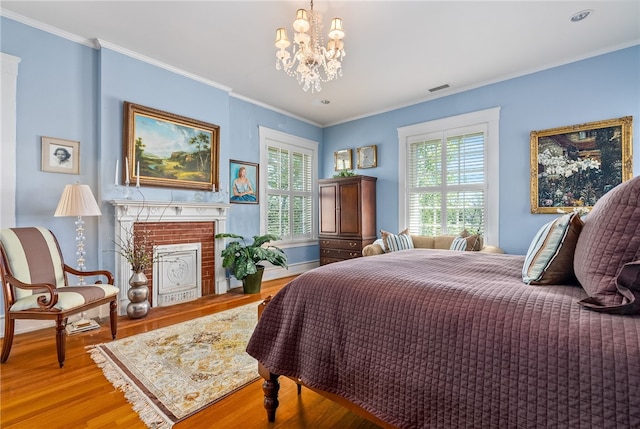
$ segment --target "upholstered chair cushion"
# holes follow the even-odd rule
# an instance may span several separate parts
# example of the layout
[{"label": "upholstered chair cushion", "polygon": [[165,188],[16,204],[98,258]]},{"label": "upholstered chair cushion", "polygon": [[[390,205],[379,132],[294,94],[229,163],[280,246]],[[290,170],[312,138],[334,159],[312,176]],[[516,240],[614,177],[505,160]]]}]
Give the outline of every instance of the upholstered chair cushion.
[{"label": "upholstered chair cushion", "polygon": [[414,246],[414,248],[422,248],[433,249],[435,246],[435,238],[432,236],[427,236],[413,235],[411,236]]},{"label": "upholstered chair cushion", "polygon": [[[44,283],[55,285],[58,290],[58,301],[54,307],[59,310],[68,310],[110,296],[118,294],[119,290],[112,285],[102,284],[78,286],[69,286],[65,284],[64,264],[53,234],[45,228],[39,227],[0,230],[0,238],[8,256],[8,261],[12,274],[19,280],[27,284]],[[16,301],[10,308],[11,312],[38,308],[37,297],[42,296],[49,297],[49,293],[39,293],[42,291],[15,288],[15,295]]]}]

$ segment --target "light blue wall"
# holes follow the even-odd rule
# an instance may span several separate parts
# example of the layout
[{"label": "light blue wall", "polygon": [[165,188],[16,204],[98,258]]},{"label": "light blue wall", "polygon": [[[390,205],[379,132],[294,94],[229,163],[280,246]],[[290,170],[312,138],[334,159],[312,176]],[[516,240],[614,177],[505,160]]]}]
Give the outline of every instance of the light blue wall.
[{"label": "light blue wall", "polygon": [[[256,163],[260,162],[259,142],[259,126],[265,127],[320,143],[322,139],[322,129],[310,124],[256,105],[238,98],[231,97],[229,102],[231,120],[230,127],[233,134],[232,143],[229,148],[228,159],[241,160]],[[259,213],[259,205],[237,204],[233,206],[234,214],[230,220],[231,228],[234,232],[247,237],[260,234]],[[317,261],[319,257],[319,249],[317,245],[289,248],[285,249],[289,264],[293,264],[311,261]],[[234,225],[237,219],[251,219],[255,221]],[[222,181],[228,186],[229,180],[227,175]],[[321,148],[319,157],[322,157]],[[228,170],[228,164],[224,167]]]},{"label": "light blue wall", "polygon": [[[16,180],[17,184],[16,209],[16,221],[18,226],[42,225],[49,228],[59,237],[62,251],[71,264],[76,261],[76,251],[74,218],[53,216],[64,186],[78,182],[89,185],[96,194],[99,179],[95,171],[99,155],[98,142],[98,112],[96,100],[98,76],[98,52],[91,48],[21,24],[2,17],[0,28],[0,51],[22,58],[18,67],[16,124],[17,156]],[[81,159],[79,175],[52,173],[41,171],[41,136],[46,136],[80,141],[80,153]],[[96,218],[85,218],[87,243],[93,243],[88,250],[87,268],[96,267],[98,226]]]},{"label": "light blue wall", "polygon": [[[553,215],[530,215],[529,210],[529,131],[631,115],[635,117],[634,134],[639,137],[640,99],[640,45],[593,58],[408,107],[323,129],[229,95],[224,91],[107,49],[97,50],[36,29],[1,16],[0,51],[22,58],[19,66],[17,110],[17,222],[19,226],[42,225],[52,229],[60,238],[66,260],[75,261],[74,219],[52,217],[64,184],[79,181],[90,185],[101,202],[118,197],[113,185],[115,162],[122,155],[122,101],[128,101],[221,125],[221,180],[227,182],[228,159],[259,162],[258,126],[264,126],[320,142],[321,171],[319,177],[330,177],[333,173],[333,154],[335,150],[373,144],[378,144],[379,167],[360,172],[378,177],[378,229],[398,229],[397,192],[397,127],[497,106],[501,107],[500,138],[500,246],[510,253],[524,253],[532,236]],[[42,135],[81,141],[81,175],[74,175],[40,172],[40,139]],[[102,266],[112,269],[113,258],[104,251],[112,248],[113,208],[104,203],[102,219],[87,219],[87,268]],[[246,236],[259,233],[259,208],[252,205],[233,205],[229,228]],[[291,263],[318,260],[317,246],[288,251]],[[143,188],[148,199],[171,199],[171,189]],[[637,138],[634,144],[634,175],[640,171],[640,147]],[[193,198],[193,191],[173,190],[174,199],[189,200]]]},{"label": "light blue wall", "polygon": [[[4,17],[0,17],[0,51],[21,58],[18,71],[17,110],[17,226],[41,225],[51,229],[59,239],[63,254],[68,263],[74,266],[76,248],[74,219],[52,217],[64,186],[77,181],[90,185],[101,206],[103,217],[86,219],[87,269],[102,268],[114,270],[113,243],[114,209],[107,201],[122,197],[114,187],[115,162],[118,158],[122,169],[123,102],[127,101],[215,124],[220,126],[220,178],[227,186],[229,158],[259,163],[258,127],[262,125],[284,132],[320,142],[323,129],[308,123],[230,96],[226,91],[125,55],[109,48],[98,49],[71,41]],[[47,173],[40,171],[40,136],[48,136],[80,141],[81,175]],[[259,232],[259,206],[234,204],[230,210],[228,230],[251,236]],[[142,187],[146,199],[192,201],[195,191]],[[318,260],[317,245],[299,249],[286,249],[291,264]]]},{"label": "light blue wall", "polygon": [[607,54],[415,105],[324,129],[323,145],[326,156],[321,178],[333,175],[333,162],[329,155],[336,150],[378,144],[379,167],[360,171],[360,173],[377,177],[377,228],[393,231],[405,229],[399,223],[397,206],[398,196],[398,148],[397,128],[408,125],[494,107],[500,107],[500,246],[508,253],[525,254],[533,236],[540,226],[552,219],[554,215],[531,214],[529,201],[530,189],[530,175],[529,135],[531,131],[628,116],[634,116],[634,176],[640,174],[640,45]]},{"label": "light blue wall", "polygon": [[[116,160],[120,160],[120,173],[123,167],[123,102],[127,101],[220,126],[220,156],[222,160],[228,159],[227,153],[230,145],[232,131],[229,125],[229,96],[227,92],[156,66],[138,60],[106,48],[99,50],[100,76],[97,102],[100,106],[100,141],[99,145],[100,161],[96,166],[100,174],[100,184],[103,215],[101,219],[101,233],[100,249],[113,250],[114,207],[108,201],[115,199],[122,199],[123,195],[116,190],[114,183]],[[193,201],[196,191],[180,189],[170,189],[154,187],[140,187],[145,199],[157,201]],[[226,177],[229,163],[221,162],[220,177]],[[114,258],[105,255],[103,267],[111,267]],[[133,199],[142,199],[141,195],[135,194]]]}]

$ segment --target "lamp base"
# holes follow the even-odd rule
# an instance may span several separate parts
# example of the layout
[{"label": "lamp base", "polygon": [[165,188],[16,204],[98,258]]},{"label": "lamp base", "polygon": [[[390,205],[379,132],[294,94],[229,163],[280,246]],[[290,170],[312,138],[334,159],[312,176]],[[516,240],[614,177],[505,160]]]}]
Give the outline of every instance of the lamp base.
[{"label": "lamp base", "polygon": [[95,320],[91,319],[82,319],[67,325],[65,329],[68,335],[72,335],[78,333],[100,328],[100,326]]}]

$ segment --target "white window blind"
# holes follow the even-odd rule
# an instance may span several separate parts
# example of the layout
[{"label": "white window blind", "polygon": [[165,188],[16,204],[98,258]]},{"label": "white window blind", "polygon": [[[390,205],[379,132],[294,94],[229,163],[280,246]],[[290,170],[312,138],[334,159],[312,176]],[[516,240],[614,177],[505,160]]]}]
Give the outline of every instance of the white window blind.
[{"label": "white window blind", "polygon": [[420,136],[411,140],[418,140],[409,144],[408,159],[409,187],[408,191],[409,201],[409,227],[411,232],[422,235],[457,234],[465,229],[472,231],[482,230],[484,207],[484,131],[467,134],[458,133],[454,130],[449,130],[438,135]]},{"label": "white window blind", "polygon": [[268,203],[267,224],[267,233],[279,235],[283,239],[311,238],[313,233],[312,216],[312,155],[282,147],[268,146],[268,176],[267,199]]},{"label": "white window blind", "polygon": [[[310,239],[314,237],[316,212],[314,185],[317,175],[315,171],[317,162],[316,158],[315,147],[305,147],[304,140],[296,144],[273,138],[265,138],[267,174],[266,172],[266,207],[264,227],[266,232],[281,237],[282,241],[292,241]],[[270,134],[261,128],[261,134]]]},{"label": "white window blind", "polygon": [[[497,162],[497,135],[491,139],[491,130],[497,130],[497,111],[488,111],[440,120],[399,129],[401,173],[401,189],[399,201],[402,215],[400,229],[408,227],[412,233],[423,235],[457,234],[465,229],[470,232],[482,231],[486,242],[497,242],[497,171],[490,172],[491,161]],[[496,181],[495,186],[489,187],[490,176]]]}]

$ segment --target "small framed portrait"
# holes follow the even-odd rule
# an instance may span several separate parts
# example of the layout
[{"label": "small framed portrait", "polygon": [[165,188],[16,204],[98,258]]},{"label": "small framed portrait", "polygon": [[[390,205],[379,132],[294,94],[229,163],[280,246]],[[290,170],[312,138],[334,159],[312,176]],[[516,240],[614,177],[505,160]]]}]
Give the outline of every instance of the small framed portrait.
[{"label": "small framed portrait", "polygon": [[47,172],[74,174],[80,174],[80,153],[79,148],[80,142],[69,140],[42,136],[41,140],[42,144],[41,170]]},{"label": "small framed portrait", "polygon": [[246,162],[234,160],[230,160],[229,171],[229,202],[243,204],[258,204],[259,169],[259,165],[255,163]]}]

